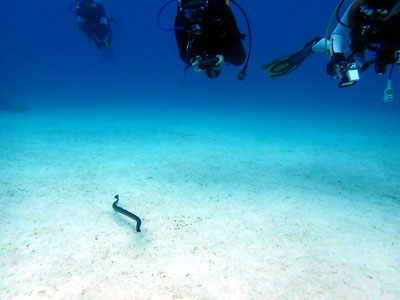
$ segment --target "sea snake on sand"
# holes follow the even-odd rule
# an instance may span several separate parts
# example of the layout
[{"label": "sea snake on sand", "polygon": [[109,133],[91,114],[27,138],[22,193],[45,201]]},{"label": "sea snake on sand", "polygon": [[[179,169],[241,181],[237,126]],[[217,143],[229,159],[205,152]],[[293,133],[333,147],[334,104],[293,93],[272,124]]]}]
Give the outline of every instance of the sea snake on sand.
[{"label": "sea snake on sand", "polygon": [[141,229],[140,229],[142,221],[141,220],[139,217],[132,213],[117,205],[119,200],[119,195],[117,195],[113,197],[117,200],[113,203],[112,207],[114,210],[115,211],[124,215],[136,221],[136,230],[137,232],[141,232]]}]

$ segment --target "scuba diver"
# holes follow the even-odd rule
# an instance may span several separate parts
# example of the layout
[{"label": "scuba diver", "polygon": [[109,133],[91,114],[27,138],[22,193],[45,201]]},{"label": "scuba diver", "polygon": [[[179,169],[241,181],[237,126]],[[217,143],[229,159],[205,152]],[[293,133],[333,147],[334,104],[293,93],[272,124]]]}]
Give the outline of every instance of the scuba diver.
[{"label": "scuba diver", "polygon": [[200,72],[204,71],[209,78],[215,78],[219,76],[224,62],[228,62],[234,65],[239,66],[245,62],[246,54],[242,42],[244,36],[240,33],[233,14],[229,6],[229,1],[223,0],[180,0],[178,3],[178,11],[175,20],[175,28],[184,28],[184,30],[175,30],[175,34],[180,56],[183,61],[190,67],[192,66],[196,72]]},{"label": "scuba diver", "polygon": [[[271,78],[276,78],[291,72],[301,64],[308,55],[314,52],[327,52],[330,60],[325,70],[331,78],[340,80],[339,87],[347,87],[356,84],[360,79],[359,74],[365,71],[369,66],[374,65],[375,72],[380,75],[385,73],[388,65],[392,65],[384,95],[384,100],[389,103],[393,98],[393,91],[391,87],[391,79],[394,65],[400,63],[400,0],[354,0],[348,8],[342,18],[339,18],[339,10],[345,0],[341,0],[335,10],[328,27],[327,36],[329,31],[332,20],[335,14],[339,23],[329,38],[315,39],[306,44],[304,48],[293,54],[273,61],[262,66],[262,69],[269,71]],[[372,56],[369,60],[365,56],[369,50]],[[346,55],[347,51],[351,53]]]},{"label": "scuba diver", "polygon": [[[79,4],[73,11],[77,16],[77,22],[79,27],[87,36],[89,41],[93,40],[96,46],[100,49],[104,47],[109,47],[111,40],[111,34],[110,23],[114,19],[107,15],[102,5],[99,0],[81,0]],[[75,1],[71,6],[75,5],[79,1]]]},{"label": "scuba diver", "polygon": [[[240,32],[234,16],[229,4],[230,0],[178,0],[177,13],[174,24],[174,28],[169,29],[163,28],[159,23],[159,27],[164,30],[174,30],[179,51],[180,57],[186,65],[185,71],[192,66],[195,72],[204,72],[210,78],[216,78],[219,76],[224,63],[229,63],[236,66],[244,65],[243,69],[239,72],[238,77],[241,81],[245,77],[251,51],[251,33],[247,17],[243,10],[235,1],[231,0],[242,12],[245,17],[249,31],[249,53],[245,64],[246,54],[242,41],[246,36]],[[159,13],[159,20],[161,12],[166,6],[174,1],[171,0],[162,7]]]}]

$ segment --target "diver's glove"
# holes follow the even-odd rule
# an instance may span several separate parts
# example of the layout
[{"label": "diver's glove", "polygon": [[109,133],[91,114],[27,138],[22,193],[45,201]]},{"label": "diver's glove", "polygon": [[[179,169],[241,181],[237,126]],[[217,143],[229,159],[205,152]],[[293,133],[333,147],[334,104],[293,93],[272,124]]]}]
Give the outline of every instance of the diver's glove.
[{"label": "diver's glove", "polygon": [[224,62],[224,56],[222,55],[217,55],[213,58],[211,58],[206,55],[205,59],[199,55],[197,55],[195,60],[192,64],[193,67],[195,72],[201,72],[210,69],[212,69],[216,71],[221,70],[222,67]]},{"label": "diver's glove", "polygon": [[335,79],[342,78],[342,74],[345,69],[347,65],[348,61],[345,56],[341,53],[334,53],[332,56],[331,60],[332,61],[327,64],[326,69],[327,74],[333,79]]},{"label": "diver's glove", "polygon": [[197,55],[195,60],[192,64],[193,67],[195,72],[201,72],[205,70],[206,69],[202,68],[203,66],[203,62],[202,64],[203,60],[202,57],[199,55]]},{"label": "diver's glove", "polygon": [[213,68],[215,70],[221,70],[222,67],[224,63],[224,56],[219,54],[220,55],[216,55],[216,59],[217,57],[218,61],[217,60]]}]

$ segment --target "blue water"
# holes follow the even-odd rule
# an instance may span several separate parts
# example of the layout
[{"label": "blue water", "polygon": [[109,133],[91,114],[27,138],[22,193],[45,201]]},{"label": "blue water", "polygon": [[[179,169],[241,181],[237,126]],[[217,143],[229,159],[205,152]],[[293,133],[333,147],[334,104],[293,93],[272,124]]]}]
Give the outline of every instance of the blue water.
[{"label": "blue water", "polygon": [[[221,75],[217,80],[210,80],[203,74],[197,74],[190,70],[184,75],[184,65],[178,56],[174,33],[161,31],[157,25],[157,14],[164,1],[103,1],[106,11],[119,21],[112,26],[113,34],[112,49],[114,53],[114,61],[106,61],[93,43],[88,43],[85,36],[77,27],[74,16],[68,11],[69,1],[17,1],[3,0],[0,15],[2,34],[0,51],[1,59],[0,97],[8,103],[24,103],[32,108],[41,107],[58,108],[62,107],[131,106],[141,105],[174,107],[183,105],[187,108],[218,106],[231,109],[247,106],[268,110],[272,107],[291,108],[295,107],[316,109],[365,110],[391,112],[400,110],[400,98],[389,104],[383,103],[382,96],[387,76],[377,77],[372,68],[363,74],[361,80],[355,87],[339,89],[336,82],[331,80],[324,71],[328,60],[324,54],[314,54],[297,70],[288,76],[275,80],[267,79],[267,73],[259,69],[262,64],[300,48],[311,38],[324,35],[331,14],[337,5],[336,1],[244,1],[239,2],[248,14],[253,36],[253,51],[245,81],[239,82],[236,77],[241,68],[225,66]],[[176,8],[174,3],[163,12],[161,21],[164,26],[172,26]],[[232,4],[233,10],[242,32],[247,33],[244,19],[239,10]],[[393,87],[400,97],[399,72],[394,71]],[[243,43],[248,47],[248,39]]]}]

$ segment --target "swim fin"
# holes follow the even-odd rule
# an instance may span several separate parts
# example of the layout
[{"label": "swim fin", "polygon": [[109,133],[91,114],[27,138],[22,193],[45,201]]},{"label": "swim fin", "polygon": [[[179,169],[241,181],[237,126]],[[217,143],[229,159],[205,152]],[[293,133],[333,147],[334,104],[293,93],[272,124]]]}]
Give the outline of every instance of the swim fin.
[{"label": "swim fin", "polygon": [[290,55],[280,58],[274,60],[260,67],[264,70],[270,72],[270,78],[273,79],[287,74],[295,70],[312,52],[312,46],[322,38],[318,37],[306,43],[304,47],[300,50]]}]

